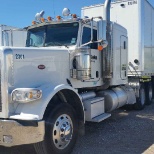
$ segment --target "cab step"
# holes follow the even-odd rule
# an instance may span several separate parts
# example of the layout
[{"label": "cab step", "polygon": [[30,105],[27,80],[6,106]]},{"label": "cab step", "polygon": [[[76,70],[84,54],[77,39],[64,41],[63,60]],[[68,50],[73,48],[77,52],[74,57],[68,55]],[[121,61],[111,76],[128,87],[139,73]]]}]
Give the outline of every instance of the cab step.
[{"label": "cab step", "polygon": [[106,119],[112,115],[108,113],[105,113],[104,106],[104,97],[93,97],[95,98],[91,98],[83,101],[85,112],[85,120],[91,122],[100,122]]},{"label": "cab step", "polygon": [[98,122],[98,123],[110,117],[112,115],[108,113],[104,113],[100,115],[92,119],[91,118],[91,122]]}]

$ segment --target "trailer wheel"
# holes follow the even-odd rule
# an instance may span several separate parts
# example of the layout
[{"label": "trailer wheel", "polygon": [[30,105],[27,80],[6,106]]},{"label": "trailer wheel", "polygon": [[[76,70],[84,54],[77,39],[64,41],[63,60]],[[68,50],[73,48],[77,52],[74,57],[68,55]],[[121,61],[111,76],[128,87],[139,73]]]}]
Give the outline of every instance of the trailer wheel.
[{"label": "trailer wheel", "polygon": [[134,109],[139,110],[140,110],[144,109],[145,105],[145,90],[144,85],[142,82],[139,90],[139,97],[136,98],[136,103],[134,105]]},{"label": "trailer wheel", "polygon": [[51,154],[49,153],[58,154],[66,154],[71,153],[72,150],[75,143],[77,139],[78,133],[78,121],[75,115],[75,112],[71,106],[63,103],[57,106],[56,106],[54,110],[52,110],[48,117],[45,120],[46,124],[45,137],[44,141],[39,143],[34,144],[35,149],[37,153],[38,154]]},{"label": "trailer wheel", "polygon": [[152,89],[151,82],[146,82],[145,85],[145,93],[146,101],[146,105],[150,105],[152,102]]}]

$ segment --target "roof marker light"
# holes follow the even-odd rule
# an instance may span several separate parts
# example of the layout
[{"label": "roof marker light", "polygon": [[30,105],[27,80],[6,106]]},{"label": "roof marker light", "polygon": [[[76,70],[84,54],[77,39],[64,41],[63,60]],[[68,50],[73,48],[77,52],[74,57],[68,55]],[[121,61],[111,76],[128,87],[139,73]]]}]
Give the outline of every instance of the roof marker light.
[{"label": "roof marker light", "polygon": [[52,19],[49,15],[47,18],[48,21],[52,21]]},{"label": "roof marker light", "polygon": [[43,18],[41,18],[41,22],[45,22],[45,19]]},{"label": "roof marker light", "polygon": [[62,17],[60,16],[56,16],[57,20],[60,21]]},{"label": "roof marker light", "polygon": [[36,23],[36,21],[32,21],[32,25],[35,25]]},{"label": "roof marker light", "polygon": [[72,14],[72,18],[77,18],[77,15],[76,14]]}]

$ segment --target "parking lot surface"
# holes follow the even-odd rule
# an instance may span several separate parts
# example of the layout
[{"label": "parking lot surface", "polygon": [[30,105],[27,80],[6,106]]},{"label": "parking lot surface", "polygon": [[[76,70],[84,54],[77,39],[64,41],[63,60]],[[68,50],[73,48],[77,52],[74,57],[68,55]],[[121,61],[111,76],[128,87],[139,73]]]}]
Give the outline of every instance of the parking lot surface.
[{"label": "parking lot surface", "polygon": [[[85,136],[79,137],[77,141],[76,145],[72,153],[73,154],[128,154],[154,154],[154,103],[151,105],[146,107],[144,110],[140,111],[131,110],[119,109],[113,112],[112,111],[112,116],[108,119],[100,123],[86,123],[86,132]],[[0,147],[0,154],[35,154],[35,152],[32,145],[25,145],[25,146],[21,146],[17,147],[9,148]]]}]

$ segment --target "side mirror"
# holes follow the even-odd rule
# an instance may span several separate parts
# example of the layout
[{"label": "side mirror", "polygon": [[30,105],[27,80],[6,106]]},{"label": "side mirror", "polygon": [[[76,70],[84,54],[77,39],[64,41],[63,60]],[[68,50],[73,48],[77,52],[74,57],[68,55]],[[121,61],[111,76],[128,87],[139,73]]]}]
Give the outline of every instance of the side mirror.
[{"label": "side mirror", "polygon": [[97,40],[100,41],[106,40],[106,22],[102,20],[98,20],[100,21],[97,21]]}]

